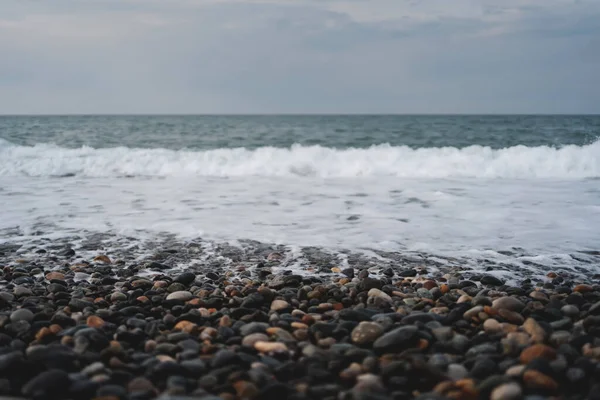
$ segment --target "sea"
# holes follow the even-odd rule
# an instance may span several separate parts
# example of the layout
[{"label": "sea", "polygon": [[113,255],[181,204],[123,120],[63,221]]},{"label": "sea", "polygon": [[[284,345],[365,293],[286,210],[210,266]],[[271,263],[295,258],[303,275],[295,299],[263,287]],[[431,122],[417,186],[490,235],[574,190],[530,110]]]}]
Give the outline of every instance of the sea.
[{"label": "sea", "polygon": [[21,243],[104,234],[122,240],[157,240],[167,237],[183,241],[202,240],[233,245],[248,240],[297,248],[316,247],[331,252],[412,255],[448,263],[463,264],[475,270],[492,265],[510,266],[514,271],[532,269],[540,274],[558,267],[593,273],[600,272],[600,116],[522,115],[331,115],[199,116],[0,116],[0,243]]}]

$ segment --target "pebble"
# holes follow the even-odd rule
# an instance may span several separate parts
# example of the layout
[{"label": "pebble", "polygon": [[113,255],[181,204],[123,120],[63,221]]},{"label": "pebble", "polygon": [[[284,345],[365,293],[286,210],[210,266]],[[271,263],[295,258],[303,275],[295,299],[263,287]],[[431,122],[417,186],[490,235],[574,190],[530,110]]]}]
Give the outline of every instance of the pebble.
[{"label": "pebble", "polygon": [[540,344],[535,344],[523,350],[520,356],[520,360],[523,364],[527,364],[536,359],[542,358],[552,362],[556,357],[556,351],[551,347],[546,345]]},{"label": "pebble", "polygon": [[502,332],[503,329],[501,324],[496,320],[490,318],[485,321],[483,325],[484,331],[489,334],[496,334]]},{"label": "pebble", "polygon": [[381,290],[376,288],[375,288],[368,290],[368,297],[373,297],[378,298],[390,303],[392,302],[392,298],[387,294]]},{"label": "pebble", "polygon": [[287,301],[283,300],[274,300],[271,304],[270,309],[273,311],[279,312],[287,309],[290,308],[290,304]]},{"label": "pebble", "polygon": [[523,329],[531,336],[532,340],[536,343],[542,343],[546,341],[547,335],[546,331],[542,328],[536,320],[532,318],[527,318],[523,324]]},{"label": "pebble", "polygon": [[269,341],[269,337],[265,334],[261,333],[254,333],[248,335],[243,338],[242,343],[243,346],[252,347],[258,342],[267,342]]},{"label": "pebble", "polygon": [[386,333],[374,341],[373,345],[373,349],[382,352],[400,352],[417,344],[417,336],[418,328],[415,326],[407,326],[398,328]]},{"label": "pebble", "polygon": [[382,326],[379,323],[363,321],[358,324],[353,330],[351,334],[351,338],[353,342],[359,345],[363,345],[372,343],[383,334],[384,330]]},{"label": "pebble", "polygon": [[558,383],[553,379],[549,376],[542,373],[536,370],[531,369],[525,371],[523,375],[523,381],[526,387],[533,389],[542,389],[552,391],[556,391],[558,388]]},{"label": "pebble", "polygon": [[28,309],[21,308],[11,313],[10,318],[11,322],[23,321],[30,322],[33,320],[34,316],[33,312]]},{"label": "pebble", "polygon": [[515,382],[509,382],[511,383],[506,383],[499,386],[494,389],[491,394],[490,399],[493,400],[520,400],[523,394],[523,390],[519,384]]},{"label": "pebble", "polygon": [[283,343],[279,342],[275,342],[257,341],[258,342],[254,343],[254,348],[258,351],[263,353],[280,352],[284,352],[288,351],[288,350],[287,346]]},{"label": "pebble", "polygon": [[512,297],[502,297],[495,299],[492,303],[492,308],[497,309],[506,309],[506,310],[519,312],[525,308],[525,304],[516,298]]},{"label": "pebble", "polygon": [[177,291],[170,293],[166,298],[166,300],[170,300],[187,301],[192,299],[193,297],[192,293],[191,293],[187,291]]}]

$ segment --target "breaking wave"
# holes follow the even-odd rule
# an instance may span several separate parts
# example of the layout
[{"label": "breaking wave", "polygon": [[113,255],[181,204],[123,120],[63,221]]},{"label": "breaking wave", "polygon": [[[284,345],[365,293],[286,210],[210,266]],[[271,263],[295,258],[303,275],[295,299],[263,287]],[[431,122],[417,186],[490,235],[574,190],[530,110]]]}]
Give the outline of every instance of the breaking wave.
[{"label": "breaking wave", "polygon": [[405,146],[378,145],[367,148],[336,149],[327,147],[294,145],[289,148],[261,147],[256,149],[236,148],[226,148],[202,151],[130,148],[122,147],[98,149],[87,147],[73,149],[44,144],[32,146],[22,146],[0,139],[0,176],[84,176],[88,177],[149,176],[165,177],[174,176],[204,176],[227,177],[256,176],[296,176],[329,178],[336,177],[366,177],[447,178],[458,177],[481,178],[552,178],[571,179],[600,177],[600,140],[585,146],[570,145],[561,148],[517,146],[503,149],[475,146],[458,149],[453,147],[413,149]]}]

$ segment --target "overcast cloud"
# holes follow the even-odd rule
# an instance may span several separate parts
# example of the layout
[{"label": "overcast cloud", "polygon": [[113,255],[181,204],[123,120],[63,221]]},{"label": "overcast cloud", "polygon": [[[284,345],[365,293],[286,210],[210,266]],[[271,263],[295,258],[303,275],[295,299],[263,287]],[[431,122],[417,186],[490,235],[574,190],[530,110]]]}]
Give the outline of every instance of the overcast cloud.
[{"label": "overcast cloud", "polygon": [[600,0],[169,0],[0,0],[0,114],[114,113],[600,113]]}]

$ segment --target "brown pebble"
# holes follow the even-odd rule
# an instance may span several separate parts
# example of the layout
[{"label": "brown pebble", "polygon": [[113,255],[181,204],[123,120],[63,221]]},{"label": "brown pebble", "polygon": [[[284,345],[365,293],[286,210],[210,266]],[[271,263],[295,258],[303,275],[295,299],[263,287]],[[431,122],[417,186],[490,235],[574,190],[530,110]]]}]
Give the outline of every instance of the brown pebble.
[{"label": "brown pebble", "polygon": [[508,310],[506,309],[500,309],[497,314],[511,324],[522,325],[525,320],[523,316],[517,312]]},{"label": "brown pebble", "polygon": [[140,296],[136,298],[137,301],[141,303],[149,303],[150,301],[150,299],[146,296]]},{"label": "brown pebble", "polygon": [[194,323],[189,321],[183,320],[182,320],[175,325],[174,330],[178,330],[183,332],[190,333],[194,331],[197,327],[197,324]]},{"label": "brown pebble", "polygon": [[45,278],[50,281],[51,280],[64,280],[65,276],[64,274],[59,272],[54,271],[47,274],[46,274]]},{"label": "brown pebble", "polygon": [[523,381],[526,387],[533,389],[543,389],[551,391],[555,391],[559,388],[557,382],[550,377],[536,370],[531,369],[524,372],[523,377]]},{"label": "brown pebble", "polygon": [[547,276],[547,277],[552,279],[557,278],[558,275],[554,272],[548,272],[546,276]]},{"label": "brown pebble", "polygon": [[553,348],[546,345],[540,344],[535,344],[523,350],[520,356],[521,363],[526,364],[530,363],[533,359],[542,358],[552,362],[556,357],[556,352]]},{"label": "brown pebble", "polygon": [[431,280],[428,280],[424,282],[423,285],[424,288],[430,290],[436,287],[438,287],[438,285],[435,281]]},{"label": "brown pebble", "polygon": [[490,318],[485,321],[483,325],[484,331],[488,334],[496,334],[502,332],[502,326],[497,320]]},{"label": "brown pebble", "polygon": [[581,284],[574,287],[573,291],[581,293],[587,293],[593,291],[593,287],[590,285],[585,284]]},{"label": "brown pebble", "polygon": [[259,394],[259,390],[255,384],[247,381],[236,381],[233,385],[239,399],[251,399],[256,398]]},{"label": "brown pebble", "polygon": [[146,353],[152,353],[155,349],[157,345],[156,341],[152,340],[147,340],[145,343],[144,348]]},{"label": "brown pebble", "polygon": [[225,315],[221,317],[219,321],[219,326],[224,327],[230,327],[232,324],[231,318],[227,315]]},{"label": "brown pebble", "polygon": [[101,262],[107,264],[112,264],[112,263],[109,257],[105,255],[98,255],[100,256],[96,256],[93,260],[95,262]]},{"label": "brown pebble", "polygon": [[545,293],[536,290],[530,293],[529,296],[530,297],[533,299],[541,302],[546,303],[549,301],[548,297]]},{"label": "brown pebble", "polygon": [[261,341],[265,342],[269,340],[269,337],[263,333],[254,333],[244,337],[242,341],[242,345],[248,347],[253,347],[256,343]]},{"label": "brown pebble", "polygon": [[218,335],[218,330],[214,328],[210,327],[205,327],[200,334],[200,339],[204,341],[205,340],[211,340],[217,337]]},{"label": "brown pebble", "polygon": [[507,335],[507,339],[512,340],[514,340],[517,344],[521,346],[525,346],[529,344],[531,339],[529,335],[525,333],[521,332],[512,332]]},{"label": "brown pebble", "polygon": [[97,316],[93,315],[92,315],[87,318],[86,323],[89,327],[98,328],[99,328],[105,325],[105,321],[101,318]]},{"label": "brown pebble", "polygon": [[329,348],[338,342],[334,339],[335,338],[329,337],[321,339],[320,338],[317,342],[317,345],[322,348]]},{"label": "brown pebble", "polygon": [[259,341],[254,344],[254,348],[258,351],[263,353],[276,352],[284,352],[288,351],[288,350],[287,346],[283,343],[279,342],[273,342]]},{"label": "brown pebble", "polygon": [[351,334],[351,338],[353,342],[359,345],[363,345],[367,344],[372,343],[383,334],[384,330],[382,326],[375,322],[362,321],[354,328]]},{"label": "brown pebble", "polygon": [[292,328],[297,329],[306,329],[310,328],[306,324],[298,322],[292,322],[291,325]]},{"label": "brown pebble", "polygon": [[271,311],[276,311],[274,312],[282,311],[290,307],[290,305],[287,301],[278,299],[277,299],[272,302],[270,307]]},{"label": "brown pebble", "polygon": [[526,367],[525,365],[518,365],[511,367],[506,370],[505,374],[509,376],[520,377],[523,373],[525,371]]},{"label": "brown pebble", "polygon": [[445,284],[444,284],[440,286],[440,290],[442,294],[444,294],[448,293],[450,289],[449,290],[449,285]]},{"label": "brown pebble", "polygon": [[542,343],[546,340],[547,334],[545,330],[539,325],[535,319],[531,318],[527,318],[523,324],[523,329],[531,336],[532,340],[536,343]]},{"label": "brown pebble", "polygon": [[355,380],[357,376],[361,375],[363,372],[361,365],[359,363],[353,362],[347,368],[340,372],[339,377],[345,380]]},{"label": "brown pebble", "polygon": [[47,327],[43,327],[37,332],[35,337],[37,341],[39,341],[48,336],[52,336],[54,335],[51,330]]},{"label": "brown pebble", "polygon": [[299,341],[303,341],[307,339],[308,337],[308,330],[306,329],[298,329],[293,332],[293,336]]}]

